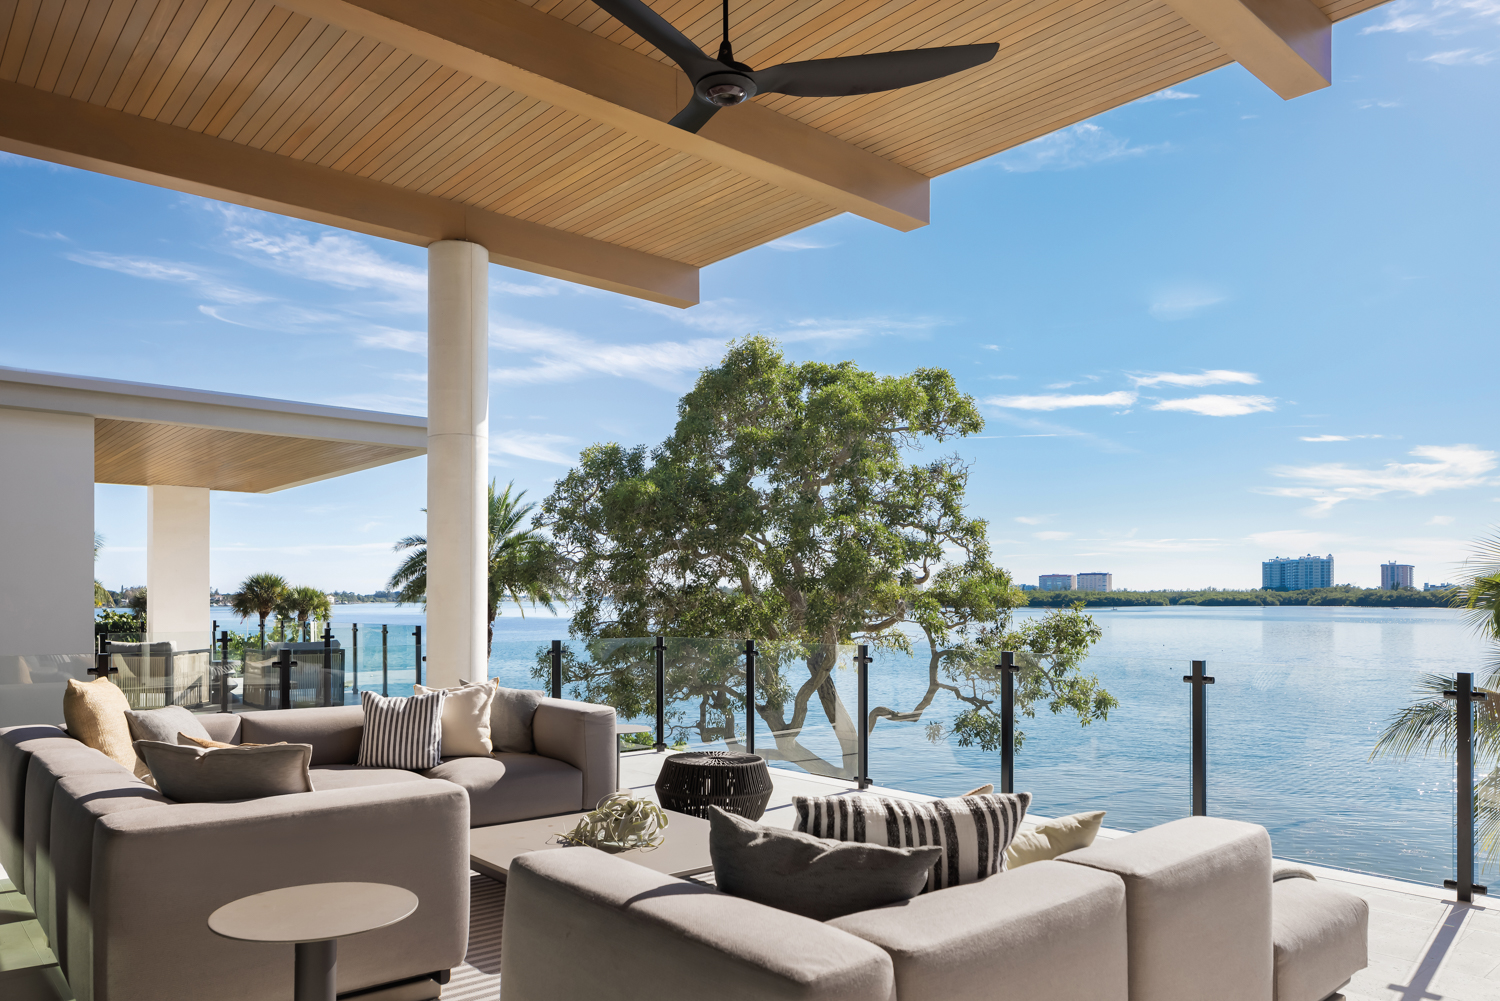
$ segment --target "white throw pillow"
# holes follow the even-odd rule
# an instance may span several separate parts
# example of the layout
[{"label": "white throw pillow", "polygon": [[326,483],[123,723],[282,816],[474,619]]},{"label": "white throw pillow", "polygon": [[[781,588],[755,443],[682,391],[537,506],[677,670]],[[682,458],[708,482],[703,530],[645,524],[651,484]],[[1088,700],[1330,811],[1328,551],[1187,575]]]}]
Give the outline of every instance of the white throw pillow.
[{"label": "white throw pillow", "polygon": [[[444,758],[470,756],[490,756],[492,749],[490,715],[495,689],[489,686],[465,686],[440,690],[447,694],[443,703],[441,753]],[[414,685],[414,694],[422,695],[438,690],[419,685]]]}]

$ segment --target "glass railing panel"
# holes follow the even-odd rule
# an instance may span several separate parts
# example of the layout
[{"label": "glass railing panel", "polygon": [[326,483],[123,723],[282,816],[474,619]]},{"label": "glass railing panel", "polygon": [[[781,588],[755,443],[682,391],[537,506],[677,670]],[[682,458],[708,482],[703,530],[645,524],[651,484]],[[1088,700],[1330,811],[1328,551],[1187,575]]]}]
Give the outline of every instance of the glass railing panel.
[{"label": "glass railing panel", "polygon": [[108,633],[96,637],[100,652],[110,655],[111,676],[126,695],[133,709],[149,709],[172,705],[195,709],[207,708],[217,691],[214,674],[215,655],[207,632],[189,632],[175,633],[151,631],[147,632]]},{"label": "glass railing panel", "polygon": [[94,677],[88,673],[95,665],[95,656],[88,652],[69,653],[12,654],[0,655],[0,727],[40,723],[62,723],[63,693],[69,680],[92,681]]},{"label": "glass railing panel", "polygon": [[787,768],[828,777],[853,780],[858,772],[858,688],[853,646],[791,642],[758,643],[756,699],[756,750],[772,767]]}]

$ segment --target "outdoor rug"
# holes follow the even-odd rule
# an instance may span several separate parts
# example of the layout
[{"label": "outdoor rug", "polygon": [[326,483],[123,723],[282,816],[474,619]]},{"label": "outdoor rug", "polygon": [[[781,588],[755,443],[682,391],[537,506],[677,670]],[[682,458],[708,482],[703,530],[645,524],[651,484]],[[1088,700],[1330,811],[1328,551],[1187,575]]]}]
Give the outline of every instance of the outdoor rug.
[{"label": "outdoor rug", "polygon": [[471,908],[469,934],[465,961],[453,970],[451,979],[442,992],[442,1001],[499,1001],[501,948],[506,885],[473,872],[471,878]]}]

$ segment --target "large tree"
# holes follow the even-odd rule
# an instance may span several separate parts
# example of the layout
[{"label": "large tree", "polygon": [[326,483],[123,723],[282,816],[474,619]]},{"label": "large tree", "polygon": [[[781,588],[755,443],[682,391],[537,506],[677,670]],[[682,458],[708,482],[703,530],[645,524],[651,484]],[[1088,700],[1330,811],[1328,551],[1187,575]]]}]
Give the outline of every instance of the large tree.
[{"label": "large tree", "polygon": [[[949,723],[928,731],[936,740],[951,731],[962,742],[998,747],[996,660],[1001,647],[1028,650],[1018,703],[1026,713],[1044,695],[1055,713],[1071,708],[1084,723],[1106,717],[1115,700],[1076,668],[1099,631],[1079,610],[1065,610],[1014,630],[1009,612],[1023,601],[1006,572],[991,562],[986,523],[964,510],[968,468],[958,456],[931,454],[930,447],[983,429],[978,408],[945,370],[924,368],[904,376],[880,376],[845,363],[790,363],[772,341],[753,336],[737,343],[681,400],[675,433],[654,450],[609,444],[590,447],[544,502],[538,521],[550,529],[567,562],[575,605],[571,629],[577,637],[600,641],[647,636],[754,638],[764,643],[754,711],[774,735],[777,747],[767,753],[831,775],[852,776],[859,730],[836,690],[839,645],[860,641],[911,652],[914,634],[926,640],[927,693],[910,708],[875,707],[866,723],[919,720],[940,692],[948,692],[965,708]],[[731,646],[699,643],[682,649],[699,651],[669,671],[670,698],[697,704],[679,725],[706,740],[736,740],[735,714],[745,695]],[[630,648],[606,642],[592,658],[598,669],[570,662],[570,675],[589,696],[610,700],[628,714],[646,701],[644,674],[612,667]],[[842,761],[824,761],[799,742],[814,698],[838,736]]]}]

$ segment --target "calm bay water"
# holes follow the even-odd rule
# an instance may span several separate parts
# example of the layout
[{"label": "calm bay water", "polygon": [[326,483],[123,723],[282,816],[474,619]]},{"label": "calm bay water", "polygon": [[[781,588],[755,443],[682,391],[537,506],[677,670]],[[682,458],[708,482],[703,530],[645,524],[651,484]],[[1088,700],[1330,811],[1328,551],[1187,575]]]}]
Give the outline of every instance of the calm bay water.
[{"label": "calm bay water", "polygon": [[[1369,759],[1375,740],[1393,713],[1411,701],[1419,674],[1488,671],[1488,650],[1457,612],[1445,609],[1368,609],[1341,607],[1210,608],[1177,606],[1094,611],[1105,633],[1084,665],[1121,703],[1107,721],[1083,727],[1070,715],[1054,716],[1039,702],[1034,717],[1017,721],[1027,740],[1017,758],[1016,788],[1034,793],[1033,812],[1049,816],[1104,808],[1108,826],[1134,831],[1190,814],[1188,662],[1203,658],[1216,682],[1208,689],[1209,813],[1266,825],[1279,856],[1433,883],[1453,875],[1453,765],[1443,758]],[[872,778],[879,784],[937,795],[953,795],[998,778],[999,754],[928,739],[928,724],[949,722],[961,704],[942,692],[918,722],[880,721],[870,738]],[[529,673],[539,651],[551,638],[566,639],[566,618],[529,614],[524,620],[512,608],[498,620],[489,674],[517,687],[541,687]],[[413,677],[410,627],[423,621],[414,606],[336,605],[335,628],[345,644],[349,621],[389,623],[387,659],[391,694],[408,694]],[[918,659],[882,652],[871,667],[870,704],[909,711],[928,687],[925,650]],[[801,735],[801,744],[830,761],[839,761],[839,746],[830,726],[816,711]],[[362,688],[379,676],[376,631],[360,626]],[[850,712],[857,706],[854,670],[838,671],[840,697]],[[773,745],[763,725],[756,737],[761,748]]]}]

